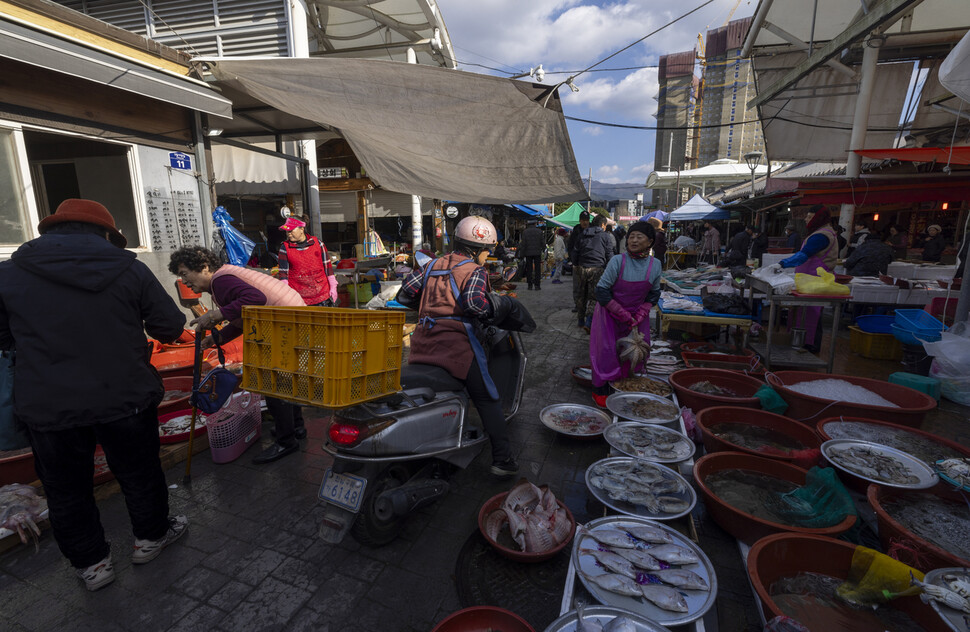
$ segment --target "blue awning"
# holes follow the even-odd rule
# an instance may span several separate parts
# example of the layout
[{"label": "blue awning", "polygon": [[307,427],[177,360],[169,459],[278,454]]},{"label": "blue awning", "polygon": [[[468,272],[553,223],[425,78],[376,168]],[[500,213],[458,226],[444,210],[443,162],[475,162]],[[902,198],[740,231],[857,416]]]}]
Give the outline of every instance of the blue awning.
[{"label": "blue awning", "polygon": [[539,210],[529,206],[520,204],[511,204],[511,206],[524,213],[528,215],[543,218],[548,218],[548,216],[543,213]]}]

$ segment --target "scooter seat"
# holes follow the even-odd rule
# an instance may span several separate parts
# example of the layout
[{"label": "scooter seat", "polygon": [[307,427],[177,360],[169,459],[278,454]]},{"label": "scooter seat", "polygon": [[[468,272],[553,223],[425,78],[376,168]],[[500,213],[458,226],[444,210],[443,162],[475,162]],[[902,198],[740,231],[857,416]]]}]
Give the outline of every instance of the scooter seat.
[{"label": "scooter seat", "polygon": [[401,386],[403,390],[418,388],[430,388],[435,391],[443,391],[460,390],[464,389],[464,384],[455,378],[446,370],[438,366],[425,364],[409,364],[401,370]]}]

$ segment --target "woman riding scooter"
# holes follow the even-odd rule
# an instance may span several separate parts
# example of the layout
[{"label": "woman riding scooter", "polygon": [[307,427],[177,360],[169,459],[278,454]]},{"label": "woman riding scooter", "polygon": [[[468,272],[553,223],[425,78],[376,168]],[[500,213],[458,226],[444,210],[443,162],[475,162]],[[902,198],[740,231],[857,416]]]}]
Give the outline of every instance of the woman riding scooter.
[{"label": "woman riding scooter", "polygon": [[475,333],[476,321],[495,318],[495,309],[490,299],[487,273],[483,266],[490,250],[497,245],[497,232],[492,223],[482,217],[472,216],[461,220],[455,228],[455,248],[453,252],[433,261],[422,270],[416,269],[404,281],[396,299],[401,304],[419,310],[419,325],[412,336],[409,363],[435,365],[443,368],[463,383],[481,418],[491,442],[492,452],[491,472],[497,476],[508,477],[518,472],[518,465],[512,455],[505,419],[497,390],[488,371],[486,355]]}]

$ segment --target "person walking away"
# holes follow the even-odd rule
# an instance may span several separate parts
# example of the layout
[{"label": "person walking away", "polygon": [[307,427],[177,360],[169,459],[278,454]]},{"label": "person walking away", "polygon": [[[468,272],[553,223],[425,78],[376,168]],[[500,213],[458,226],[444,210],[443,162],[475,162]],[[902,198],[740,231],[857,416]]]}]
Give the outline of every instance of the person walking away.
[{"label": "person walking away", "polygon": [[801,237],[792,224],[788,224],[783,228],[786,235],[785,247],[797,252],[801,245]]},{"label": "person walking away", "polygon": [[886,273],[889,264],[893,258],[892,250],[889,245],[877,239],[867,239],[854,248],[844,263],[846,274],[852,276],[875,276]]},{"label": "person walking away", "polygon": [[[794,267],[796,272],[818,276],[818,267],[832,273],[837,259],[838,245],[835,231],[831,225],[831,215],[827,207],[820,205],[811,207],[806,217],[807,223],[806,231],[808,235],[803,244],[800,251],[781,261],[778,265],[784,268]],[[819,351],[821,343],[821,307],[800,307],[795,310],[795,316],[793,320],[805,329],[805,347],[814,353]]]},{"label": "person walking away", "polygon": [[610,391],[609,382],[624,378],[641,369],[643,365],[634,366],[620,361],[616,348],[617,341],[630,333],[634,327],[643,335],[646,345],[650,343],[650,311],[660,296],[661,262],[648,254],[656,236],[652,223],[640,221],[633,224],[627,232],[627,254],[613,255],[595,287],[596,304],[592,320],[590,343],[590,352],[594,403],[603,408]]},{"label": "person walking away", "polygon": [[578,258],[582,284],[579,297],[576,304],[578,325],[589,334],[595,303],[595,288],[607,264],[614,254],[613,246],[614,242],[613,237],[602,229],[606,222],[606,217],[598,215],[593,221],[593,225],[585,230],[578,247],[579,253]]},{"label": "person walking away", "polygon": [[150,352],[144,333],[163,342],[172,342],[182,334],[186,316],[164,290],[149,268],[125,248],[127,240],[117,229],[113,216],[100,202],[84,199],[67,199],[37,225],[41,236],[20,246],[10,259],[0,264],[0,350],[17,350],[14,378],[14,413],[27,428],[36,471],[45,491],[54,540],[88,590],[98,590],[115,580],[114,568],[93,492],[93,464],[96,444],[100,444],[123,493],[134,536],[133,564],[147,563],[188,530],[186,516],[169,516],[168,490],[160,461],[157,408],[164,395],[162,380],[149,361]]},{"label": "person walking away", "polygon": [[734,235],[731,239],[724,260],[724,267],[729,267],[742,266],[746,265],[749,250],[751,242],[751,238],[754,233],[754,229],[751,225],[746,227]]},{"label": "person walking away", "polygon": [[[277,279],[251,268],[222,263],[217,253],[199,246],[182,247],[171,253],[168,268],[196,293],[209,292],[218,307],[209,311],[190,322],[201,332],[212,330],[202,341],[203,347],[209,347],[216,343],[222,345],[240,336],[243,330],[242,311],[244,306],[279,306],[302,307],[306,305],[302,296],[285,281]],[[275,441],[252,460],[254,464],[270,463],[298,450],[298,439],[306,438],[306,430],[298,406],[277,398],[265,396],[267,407],[275,422]],[[213,327],[224,320],[228,320],[229,324],[218,330]]]},{"label": "person walking away", "polygon": [[758,230],[756,229],[751,242],[751,258],[757,260],[757,266],[761,268],[762,264],[763,256],[767,250],[769,243],[767,234],[764,229]]},{"label": "person walking away", "polygon": [[858,217],[854,222],[854,231],[849,240],[848,249],[850,254],[871,236],[867,222]]},{"label": "person walking away", "polygon": [[561,275],[563,264],[567,256],[566,246],[564,236],[567,231],[563,228],[558,228],[555,234],[553,244],[553,252],[554,266],[551,283],[556,284],[562,284]]},{"label": "person walking away", "polygon": [[513,457],[505,418],[497,390],[489,374],[486,355],[474,331],[475,321],[493,317],[495,312],[489,293],[487,274],[483,267],[489,250],[495,246],[497,232],[493,224],[483,217],[471,216],[461,220],[455,228],[454,252],[435,260],[423,270],[415,270],[404,281],[395,300],[419,312],[418,326],[412,336],[408,364],[427,364],[441,367],[463,383],[480,416],[491,443],[492,458],[491,473],[501,477],[513,476],[519,469]]},{"label": "person walking away", "polygon": [[306,222],[294,217],[290,217],[278,229],[286,233],[286,239],[279,247],[279,270],[278,279],[288,281],[289,285],[303,297],[306,305],[332,307],[337,304],[338,287],[326,247],[323,243],[312,236],[308,236],[305,230]]},{"label": "person walking away", "polygon": [[542,256],[545,250],[545,245],[542,230],[537,227],[537,222],[534,218],[527,221],[527,228],[522,232],[520,241],[519,254],[525,261],[525,273],[529,290],[541,290],[540,284],[542,273]]},{"label": "person walking away", "polygon": [[932,262],[937,263],[941,260],[943,251],[946,247],[946,243],[939,225],[934,224],[927,227],[927,232],[928,238],[924,241],[923,246],[922,260],[925,262]]},{"label": "person walking away", "polygon": [[625,252],[626,248],[625,247],[626,231],[622,225],[618,225],[612,232],[613,235],[616,241],[616,252],[619,253]]},{"label": "person walking away", "polygon": [[573,228],[567,243],[567,254],[572,265],[573,296],[574,306],[571,311],[577,312],[580,293],[582,286],[582,278],[579,270],[578,255],[578,245],[583,233],[590,225],[590,215],[588,211],[582,211],[579,216],[579,224]]},{"label": "person walking away", "polygon": [[663,221],[656,217],[652,217],[647,220],[650,225],[654,227],[655,233],[655,237],[652,241],[652,245],[653,257],[657,259],[662,269],[665,265],[666,260],[667,242],[667,238],[666,233],[663,229]]},{"label": "person walking away", "polygon": [[899,224],[894,224],[889,227],[889,233],[887,241],[892,248],[894,259],[905,259],[907,255],[907,250],[909,243],[909,235]]},{"label": "person walking away", "polygon": [[704,221],[705,232],[703,234],[703,238],[701,250],[699,258],[699,262],[709,262],[712,264],[716,264],[720,255],[720,249],[721,245],[719,232],[711,221]]}]

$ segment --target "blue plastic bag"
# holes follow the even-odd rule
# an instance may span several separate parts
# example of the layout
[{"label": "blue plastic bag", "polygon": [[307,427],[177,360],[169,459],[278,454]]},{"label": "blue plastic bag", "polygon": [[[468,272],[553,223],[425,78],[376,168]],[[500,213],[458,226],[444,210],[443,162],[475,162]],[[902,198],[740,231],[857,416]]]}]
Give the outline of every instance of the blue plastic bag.
[{"label": "blue plastic bag", "polygon": [[215,223],[225,244],[225,249],[230,264],[241,266],[246,266],[252,255],[255,245],[253,241],[231,225],[232,218],[223,206],[217,206],[212,214]]}]

